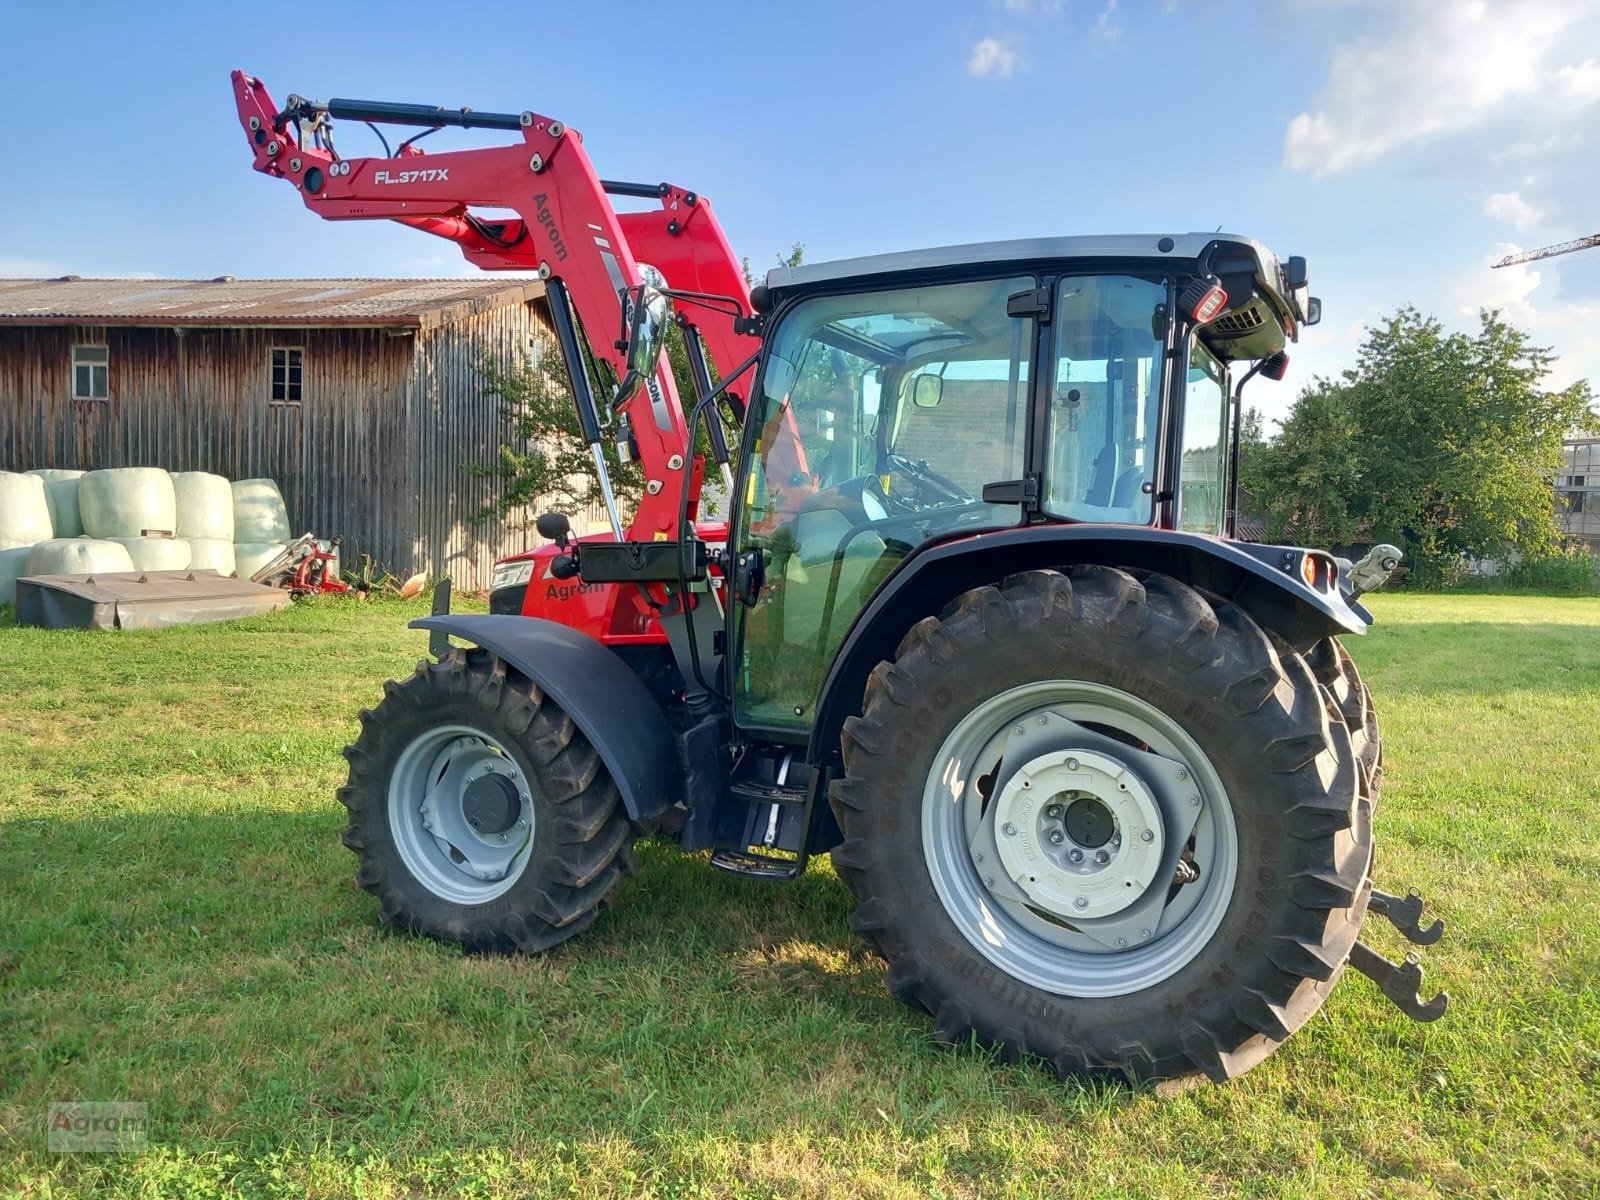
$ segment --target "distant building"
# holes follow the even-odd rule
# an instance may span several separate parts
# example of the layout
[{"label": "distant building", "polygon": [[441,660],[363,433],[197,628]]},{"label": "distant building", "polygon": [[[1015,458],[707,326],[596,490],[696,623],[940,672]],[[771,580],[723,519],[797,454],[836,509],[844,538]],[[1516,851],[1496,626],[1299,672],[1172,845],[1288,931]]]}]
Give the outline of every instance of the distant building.
[{"label": "distant building", "polygon": [[511,362],[544,352],[548,341],[541,283],[530,280],[92,280],[69,277],[51,280],[0,279],[0,469],[148,466],[278,480],[295,530],[342,536],[347,565],[366,552],[402,576],[418,570],[451,575],[462,588],[486,587],[494,558],[526,548],[529,536],[494,523],[476,528],[471,519],[494,495],[492,481],[466,473],[466,465],[493,463],[504,433],[497,399],[485,396],[474,367],[488,356]]},{"label": "distant building", "polygon": [[1555,481],[1558,523],[1566,535],[1585,544],[1591,551],[1600,552],[1600,438],[1579,438],[1567,440],[1563,449],[1563,466]]}]

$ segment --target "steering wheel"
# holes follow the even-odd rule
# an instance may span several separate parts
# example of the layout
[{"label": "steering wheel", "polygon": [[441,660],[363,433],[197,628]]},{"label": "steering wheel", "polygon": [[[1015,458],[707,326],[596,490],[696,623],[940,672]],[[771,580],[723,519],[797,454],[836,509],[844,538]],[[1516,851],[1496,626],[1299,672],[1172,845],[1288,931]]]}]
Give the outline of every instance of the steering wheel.
[{"label": "steering wheel", "polygon": [[908,477],[917,485],[919,502],[923,491],[931,491],[936,495],[932,503],[939,504],[951,502],[972,503],[976,498],[964,488],[949,478],[931,469],[924,460],[914,460],[891,451],[887,456],[887,461],[891,468]]}]

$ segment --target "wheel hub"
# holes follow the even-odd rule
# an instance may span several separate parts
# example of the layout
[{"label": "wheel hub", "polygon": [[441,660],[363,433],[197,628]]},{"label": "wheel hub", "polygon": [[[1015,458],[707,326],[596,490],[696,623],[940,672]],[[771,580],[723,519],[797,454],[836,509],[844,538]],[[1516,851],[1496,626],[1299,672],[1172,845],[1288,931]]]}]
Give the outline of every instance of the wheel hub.
[{"label": "wheel hub", "polygon": [[995,798],[996,847],[1007,875],[1034,906],[1067,920],[1105,917],[1122,911],[1144,896],[1160,867],[1164,851],[1161,812],[1154,797],[1138,775],[1111,755],[1076,749],[1051,751],[1032,758],[1013,773]]},{"label": "wheel hub", "polygon": [[464,791],[462,801],[463,814],[469,826],[476,832],[485,836],[503,833],[511,828],[520,813],[521,802],[515,783],[505,775],[490,773],[481,775],[469,782]]}]

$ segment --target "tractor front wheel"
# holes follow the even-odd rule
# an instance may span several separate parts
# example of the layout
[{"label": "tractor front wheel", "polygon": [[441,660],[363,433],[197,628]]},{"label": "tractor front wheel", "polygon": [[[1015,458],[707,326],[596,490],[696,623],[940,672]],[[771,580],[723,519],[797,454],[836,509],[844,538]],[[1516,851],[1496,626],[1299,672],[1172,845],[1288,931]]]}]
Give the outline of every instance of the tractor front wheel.
[{"label": "tractor front wheel", "polygon": [[1262,1060],[1316,1011],[1339,976],[1361,927],[1370,891],[1371,817],[1348,729],[1328,711],[1317,679],[1301,657],[1280,647],[1242,611],[1161,575],[1082,566],[1028,573],[966,593],[941,617],[922,620],[870,679],[862,716],[846,723],[843,774],[830,796],[845,837],[833,860],[860,903],[851,923],[888,961],[891,992],[933,1015],[938,1038],[959,1043],[974,1035],[1011,1057],[1035,1054],[1065,1073],[1115,1071],[1134,1079],[1231,1078]]},{"label": "tractor front wheel", "polygon": [[379,898],[384,923],[483,951],[541,952],[590,926],[630,863],[634,829],[600,757],[567,715],[528,679],[507,672],[504,661],[482,650],[455,650],[438,663],[424,661],[406,681],[388,683],[379,708],[361,713],[361,737],[344,751],[350,765],[348,784],[337,793],[350,815],[341,839],[360,859],[356,883]]}]

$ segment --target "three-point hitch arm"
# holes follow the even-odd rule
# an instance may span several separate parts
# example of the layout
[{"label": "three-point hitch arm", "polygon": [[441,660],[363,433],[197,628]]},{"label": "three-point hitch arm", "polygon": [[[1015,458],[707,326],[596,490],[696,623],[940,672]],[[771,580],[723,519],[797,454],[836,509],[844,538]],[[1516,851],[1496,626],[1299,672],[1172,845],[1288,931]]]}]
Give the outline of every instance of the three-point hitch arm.
[{"label": "three-point hitch arm", "polygon": [[[340,99],[318,104],[292,95],[280,110],[260,80],[235,70],[232,79],[239,117],[252,148],[255,169],[294,183],[308,209],[326,219],[390,219],[457,243],[466,259],[485,269],[536,271],[545,282],[551,317],[571,379],[583,433],[594,455],[617,538],[644,541],[675,537],[687,465],[689,517],[697,513],[703,465],[692,459],[685,414],[664,353],[650,386],[638,388],[617,407],[619,440],[636,448],[647,485],[630,527],[624,532],[601,453],[604,410],[593,393],[579,339],[621,379],[627,372],[625,345],[613,340],[623,324],[624,293],[642,283],[640,262],[659,269],[670,288],[732,298],[748,313],[750,300],[742,271],[706,199],[674,185],[607,182],[597,176],[576,130],[536,112],[514,114]],[[737,306],[686,306],[682,313],[692,353],[707,349],[719,370],[730,372],[756,350],[758,340],[739,323]],[[421,128],[382,157],[343,158],[334,147],[334,120]],[[426,154],[416,141],[443,127],[503,129],[521,135],[518,144]],[[657,200],[649,211],[617,213],[610,196]],[[516,219],[480,216],[473,209],[514,210]],[[720,437],[713,437],[714,453],[726,472],[726,451]]]}]

